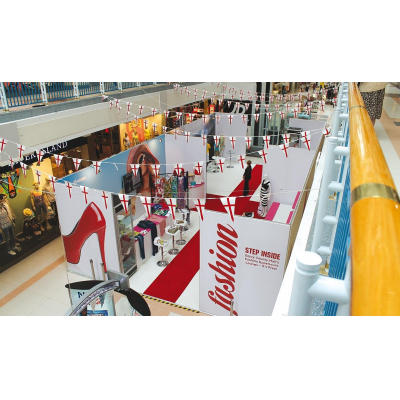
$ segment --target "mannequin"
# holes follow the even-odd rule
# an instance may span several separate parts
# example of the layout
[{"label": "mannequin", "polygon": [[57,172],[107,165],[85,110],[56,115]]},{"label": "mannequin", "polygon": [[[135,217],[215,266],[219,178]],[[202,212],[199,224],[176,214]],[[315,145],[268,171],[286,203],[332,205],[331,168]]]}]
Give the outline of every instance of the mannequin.
[{"label": "mannequin", "polygon": [[23,233],[25,240],[31,240],[34,236],[38,240],[42,240],[43,238],[42,232],[39,229],[39,225],[35,219],[35,215],[30,208],[24,208],[23,213],[25,218],[23,224]]},{"label": "mannequin", "polygon": [[30,197],[31,195],[31,203],[34,210],[37,218],[37,222],[39,223],[41,231],[45,231],[42,225],[43,220],[42,219],[42,211],[45,215],[46,225],[47,230],[51,229],[50,225],[47,218],[47,206],[49,205],[45,197],[40,189],[38,182],[34,182],[33,187],[35,188],[31,192]]},{"label": "mannequin", "polygon": [[58,217],[57,209],[56,204],[56,199],[53,188],[52,183],[51,185],[50,180],[47,176],[45,179],[45,183],[42,188],[45,193],[44,192],[44,197],[46,201],[47,204],[49,204],[54,213],[54,218],[57,219]]},{"label": "mannequin", "polygon": [[6,200],[7,196],[4,194],[0,194],[0,229],[2,230],[5,242],[6,242],[7,250],[8,254],[12,255],[16,255],[16,251],[21,251],[20,245],[16,245],[14,229],[15,221],[15,216],[11,208]]},{"label": "mannequin", "polygon": [[219,144],[220,148],[219,156],[222,157],[223,157],[225,145],[225,138],[222,133],[220,136]]},{"label": "mannequin", "polygon": [[125,136],[123,140],[123,143],[125,150],[128,150],[132,145],[130,140],[128,136],[128,133],[125,133]]},{"label": "mannequin", "polygon": [[271,185],[267,174],[265,174],[263,180],[261,184],[260,197],[260,202],[258,210],[258,214],[262,217],[264,218],[266,216],[268,209],[268,201],[271,194]]}]

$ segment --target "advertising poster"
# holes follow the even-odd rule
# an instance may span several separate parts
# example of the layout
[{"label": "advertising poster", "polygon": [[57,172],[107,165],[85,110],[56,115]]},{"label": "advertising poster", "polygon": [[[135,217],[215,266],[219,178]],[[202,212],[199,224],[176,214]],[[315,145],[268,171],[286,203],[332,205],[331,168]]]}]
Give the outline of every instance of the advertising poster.
[{"label": "advertising poster", "polygon": [[234,315],[241,316],[266,316],[271,315],[283,278],[290,227],[289,225],[248,218],[236,217],[234,223],[228,214],[215,212],[206,210],[200,226],[200,244],[201,248],[200,265],[200,310],[215,315],[226,316],[230,315],[230,302],[234,301]]},{"label": "advertising poster", "polygon": [[[110,291],[103,294],[97,298],[87,307],[87,311],[86,316],[115,316],[114,308],[113,291]],[[78,305],[81,299],[85,295],[88,290],[86,289],[81,290],[79,289],[70,288],[72,302],[74,306]],[[73,284],[76,286],[80,282]],[[87,282],[83,282],[84,284]]]}]

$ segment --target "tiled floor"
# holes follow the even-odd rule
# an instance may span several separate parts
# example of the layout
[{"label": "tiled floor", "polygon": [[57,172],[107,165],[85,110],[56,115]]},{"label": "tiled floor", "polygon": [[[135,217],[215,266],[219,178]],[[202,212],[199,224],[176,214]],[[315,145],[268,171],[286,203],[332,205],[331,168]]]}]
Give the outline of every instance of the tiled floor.
[{"label": "tiled floor", "polygon": [[[74,274],[66,273],[66,264],[63,259],[64,255],[61,238],[58,238],[40,250],[6,271],[0,274],[0,315],[63,315],[70,306],[70,302],[67,290],[65,288],[66,283],[84,279]],[[400,127],[395,125],[394,122],[400,122],[400,89],[392,85],[388,85],[384,105],[384,110],[381,120],[376,122],[375,130],[380,142],[397,188],[400,188]],[[223,180],[220,173],[208,174],[208,192],[219,195],[225,195],[233,190],[241,180],[242,171],[237,163],[233,169],[225,169]],[[198,310],[199,272],[197,273],[186,289],[178,299],[177,304]],[[143,292],[162,269],[148,264],[149,269],[147,272],[137,273],[131,278],[131,287]],[[199,314],[160,303],[154,300],[146,299],[151,309],[152,315],[163,315],[167,316],[186,315],[198,316]],[[324,113],[320,112],[314,118],[328,118],[328,122],[333,110],[328,106]],[[198,222],[193,218],[192,231],[187,231],[187,238],[198,230]],[[117,302],[117,307],[124,315],[124,304]],[[261,163],[261,158],[252,158],[253,164]],[[150,280],[148,275],[151,271],[152,276]]]}]

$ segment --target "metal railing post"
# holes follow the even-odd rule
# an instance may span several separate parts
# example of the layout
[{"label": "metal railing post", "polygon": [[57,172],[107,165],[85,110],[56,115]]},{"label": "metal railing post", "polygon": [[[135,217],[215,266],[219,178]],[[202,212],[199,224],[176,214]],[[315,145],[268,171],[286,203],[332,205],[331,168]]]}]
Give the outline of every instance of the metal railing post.
[{"label": "metal railing post", "polygon": [[79,100],[79,91],[78,82],[73,82],[74,95],[75,99]]},{"label": "metal railing post", "polygon": [[41,94],[42,100],[45,105],[48,105],[48,100],[47,95],[46,86],[45,82],[40,82]]},{"label": "metal railing post", "polygon": [[6,98],[6,93],[5,89],[4,84],[3,82],[0,82],[0,97],[3,109],[5,112],[9,111],[7,97]]},{"label": "metal railing post", "polygon": [[100,92],[101,94],[105,94],[105,91],[104,82],[100,82]]},{"label": "metal railing post", "polygon": [[297,316],[306,316],[310,315],[312,304],[312,297],[309,296],[308,291],[315,283],[319,277],[320,266],[322,262],[321,256],[313,252],[305,251],[297,257],[296,267],[293,281],[293,285],[289,308],[288,315]]},{"label": "metal railing post", "polygon": [[118,90],[118,91],[122,92],[122,82],[117,82]]},{"label": "metal railing post", "polygon": [[141,82],[137,82],[137,86],[140,87],[141,87]]}]

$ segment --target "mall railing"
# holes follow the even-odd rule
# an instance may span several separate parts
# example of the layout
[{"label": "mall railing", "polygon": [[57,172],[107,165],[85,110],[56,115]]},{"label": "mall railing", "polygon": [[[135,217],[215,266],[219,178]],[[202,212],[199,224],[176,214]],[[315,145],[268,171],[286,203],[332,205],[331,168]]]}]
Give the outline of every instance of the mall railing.
[{"label": "mall railing", "polygon": [[[331,135],[328,139],[324,172],[321,184],[320,195],[311,252],[299,252],[296,256],[296,263],[288,315],[310,315],[312,304],[314,298],[326,300],[324,315],[400,315],[400,204],[399,197],[372,124],[356,83],[341,86]],[[330,247],[320,246],[322,227],[324,223],[335,225]],[[326,215],[326,206],[329,191],[339,192],[335,216]],[[328,277],[319,275],[322,260],[319,254],[327,255],[330,263]],[[332,183],[332,174],[333,164],[341,162],[338,180]],[[341,122],[344,130],[337,131]]]},{"label": "mall railing", "polygon": [[68,99],[79,99],[79,97],[84,96],[114,91],[120,91],[132,88],[155,85],[166,82],[0,82],[0,108],[7,112],[9,108],[27,105],[45,105],[52,102],[61,101]]}]

